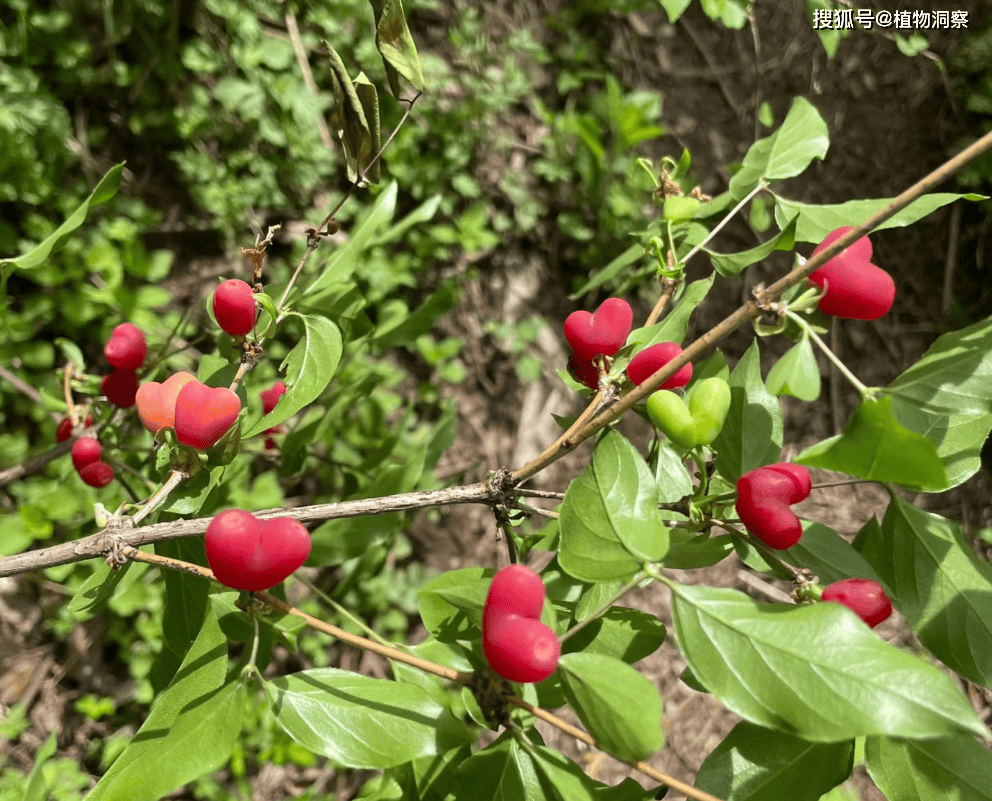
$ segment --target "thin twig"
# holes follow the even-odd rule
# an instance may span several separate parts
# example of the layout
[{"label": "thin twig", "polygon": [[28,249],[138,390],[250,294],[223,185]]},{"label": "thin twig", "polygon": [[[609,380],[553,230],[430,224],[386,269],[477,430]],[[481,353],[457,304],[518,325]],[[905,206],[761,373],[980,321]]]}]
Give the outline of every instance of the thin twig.
[{"label": "thin twig", "polygon": [[[133,520],[126,518],[88,537],[46,548],[0,558],[0,577],[12,575],[98,557],[106,553],[112,540],[135,547],[159,541],[203,534],[213,517],[160,523],[138,528],[133,525]],[[319,521],[398,512],[437,506],[470,503],[490,504],[503,496],[507,489],[494,479],[468,486],[414,492],[390,496],[292,508],[277,508],[252,512],[258,518],[288,517],[302,522]]]},{"label": "thin twig", "polygon": [[[300,34],[295,15],[291,12],[287,12],[284,17],[289,35],[303,79],[309,91],[316,96],[318,92],[308,61],[307,54]],[[318,112],[317,117],[317,123],[321,141],[328,150],[333,149],[333,140],[323,115]]]}]

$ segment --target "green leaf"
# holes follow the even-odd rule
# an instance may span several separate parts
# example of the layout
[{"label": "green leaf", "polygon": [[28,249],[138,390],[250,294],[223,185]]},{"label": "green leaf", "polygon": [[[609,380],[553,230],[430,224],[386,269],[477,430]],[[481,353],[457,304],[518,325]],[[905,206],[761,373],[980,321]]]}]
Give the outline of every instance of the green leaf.
[{"label": "green leaf", "polygon": [[528,754],[508,730],[488,747],[474,754],[463,762],[457,772],[461,791],[455,797],[482,801],[546,801],[547,797]]},{"label": "green leaf", "polygon": [[418,607],[425,627],[440,641],[448,642],[469,637],[473,631],[479,629],[483,607],[491,578],[495,571],[476,567],[469,567],[445,572],[426,582],[418,591]]},{"label": "green leaf", "polygon": [[392,181],[382,189],[375,201],[360,220],[353,227],[347,242],[334,250],[317,279],[303,290],[304,299],[309,304],[313,305],[329,294],[363,264],[360,257],[379,233],[392,219],[395,213],[398,190],[397,182]]},{"label": "green leaf", "polygon": [[810,402],[819,398],[821,386],[819,367],[808,337],[804,335],[801,340],[782,356],[771,369],[766,380],[767,390],[775,396],[788,395]]},{"label": "green leaf", "polygon": [[[734,198],[739,199],[744,197],[763,181],[774,181],[796,176],[802,173],[814,159],[823,159],[828,149],[829,141],[827,126],[815,108],[803,98],[797,96],[779,129],[771,135],[754,143],[745,155],[741,169],[731,178],[730,191]],[[785,228],[785,221],[779,221],[780,228]]]},{"label": "green leaf", "polygon": [[304,324],[304,335],[280,365],[280,371],[285,371],[287,390],[274,409],[243,434],[243,438],[254,436],[266,429],[284,422],[321,395],[330,382],[337,368],[343,349],[341,334],[337,326],[327,318],[319,315],[290,314],[300,318]]},{"label": "green leaf", "polygon": [[569,486],[560,510],[561,545],[559,559],[562,568],[573,577],[589,582],[627,578],[637,572],[643,562],[660,560],[668,549],[668,531],[659,514],[657,488],[651,471],[633,445],[616,431],[609,431],[596,445],[591,463]]},{"label": "green leaf", "polygon": [[795,244],[795,220],[788,223],[777,235],[758,246],[736,254],[721,254],[707,249],[706,252],[710,257],[716,271],[723,277],[737,277],[746,267],[761,261],[774,251],[791,251]]},{"label": "green leaf", "polygon": [[665,10],[668,16],[669,22],[673,23],[677,21],[691,4],[692,0],[659,0],[660,4]]},{"label": "green leaf", "polygon": [[[163,577],[165,584],[165,602],[162,625],[164,643],[179,657],[184,656],[200,630],[206,615],[207,599],[211,584],[198,576],[178,570],[165,570]],[[206,559],[202,539],[182,538],[154,543],[157,554],[197,564],[203,564]]]},{"label": "green leaf", "polygon": [[572,616],[575,621],[580,621],[588,619],[599,609],[605,605],[612,605],[623,583],[617,580],[586,585],[576,605]]},{"label": "green leaf", "polygon": [[599,618],[565,641],[563,645],[563,653],[581,652],[601,654],[620,659],[629,664],[644,658],[657,650],[665,640],[666,632],[664,625],[657,617],[635,609],[614,605]]},{"label": "green leaf", "polygon": [[[810,569],[824,585],[848,578],[867,578],[886,585],[869,563],[855,548],[832,529],[818,523],[809,523],[804,527],[802,536],[798,543],[783,552],[789,562]],[[870,518],[869,524],[875,522],[874,518]]]},{"label": "green leaf", "polygon": [[760,356],[757,341],[753,341],[730,375],[729,380],[732,395],[731,406],[722,430],[712,445],[717,453],[717,469],[729,483],[735,482],[743,474],[758,467],[775,462],[779,456],[783,439],[783,426],[780,402],[766,390],[760,374]]},{"label": "green leaf", "polygon": [[898,33],[894,33],[893,36],[899,50],[905,55],[909,57],[914,57],[925,50],[929,45],[928,40],[918,32],[915,32],[908,37],[904,37]]},{"label": "green leaf", "polygon": [[[139,731],[87,797],[87,801],[155,801],[183,784],[220,767],[229,757],[240,734],[240,722],[232,723],[237,708],[236,692],[231,690],[219,695],[228,665],[226,641],[213,611],[209,609],[197,637],[167,689],[161,693]],[[225,720],[232,724],[226,729],[216,725]],[[200,721],[210,729],[209,733],[199,730]]]},{"label": "green leaf", "polygon": [[367,677],[347,671],[331,668],[321,668],[299,672],[264,684],[278,724],[300,745],[314,753],[321,754],[346,767],[373,769],[393,767],[418,757],[440,754],[474,739],[473,734],[422,688],[411,684]]},{"label": "green leaf", "polygon": [[719,19],[725,27],[735,30],[741,30],[748,20],[748,8],[746,4],[747,0],[699,0],[703,10],[713,21]]},{"label": "green leaf", "polygon": [[374,153],[372,146],[372,135],[369,124],[366,118],[364,106],[341,58],[325,39],[322,43],[328,56],[332,91],[336,102],[329,115],[345,150],[349,182],[357,182],[359,173],[368,165]]},{"label": "green leaf", "polygon": [[[380,119],[377,92],[375,87],[362,72],[355,80],[355,91],[363,110],[367,124],[370,138],[369,145],[369,162],[379,153],[381,146],[381,140]],[[359,165],[359,169],[365,169],[365,178],[374,184],[380,180],[381,168],[381,160],[377,160],[369,166],[365,163]]]},{"label": "green leaf", "polygon": [[685,196],[673,196],[665,199],[663,209],[663,215],[664,219],[676,222],[686,221],[692,219],[702,203],[696,198]]},{"label": "green leaf", "polygon": [[679,528],[671,533],[672,544],[664,559],[665,567],[686,570],[708,567],[718,563],[728,556],[735,548],[732,535],[723,535],[715,536],[703,534],[696,536],[686,534]]},{"label": "green leaf", "polygon": [[793,459],[797,463],[842,472],[865,479],[892,483],[916,490],[933,491],[945,489],[948,485],[943,463],[932,441],[900,424],[893,415],[891,397],[886,396],[876,400],[865,400],[854,410],[842,434],[820,442],[808,448]]},{"label": "green leaf", "polygon": [[431,330],[438,319],[455,306],[460,294],[458,285],[454,282],[446,282],[432,294],[414,311],[393,321],[375,332],[375,342],[381,349],[388,349],[404,345],[412,348],[417,337]]},{"label": "green leaf", "polygon": [[558,666],[566,696],[573,710],[602,748],[623,761],[644,760],[663,745],[662,722],[662,700],[653,683],[627,664],[615,658],[595,653],[573,653],[562,656]]},{"label": "green leaf", "polygon": [[727,801],[779,801],[786,798],[790,801],[818,801],[822,795],[848,778],[853,770],[854,740],[831,743],[812,743],[789,734],[771,730],[743,721],[738,723],[701,765],[694,786]]},{"label": "green leaf", "polygon": [[671,445],[666,440],[659,443],[655,475],[660,503],[674,503],[693,493],[694,487],[683,460]]},{"label": "green leaf", "polygon": [[[795,237],[796,241],[819,244],[829,233],[841,227],[856,227],[873,215],[891,204],[893,198],[853,200],[838,204],[805,204],[782,197],[776,196],[775,215],[777,223],[781,226],[798,215]],[[975,201],[987,199],[987,196],[977,194],[935,193],[922,196],[878,226],[877,230],[907,226],[945,205],[960,199]]]},{"label": "green leaf", "polygon": [[3,270],[4,282],[9,274],[9,268],[18,269],[32,269],[40,265],[61,249],[70,235],[84,223],[91,207],[101,204],[115,196],[118,192],[125,163],[121,162],[110,169],[104,176],[90,195],[79,205],[59,228],[29,252],[13,259],[0,260],[0,266]]},{"label": "green leaf", "polygon": [[696,678],[729,709],[752,723],[786,732],[812,742],[839,742],[863,735],[885,735],[909,738],[933,738],[965,731],[988,736],[971,705],[951,679],[933,665],[885,643],[847,608],[833,602],[810,605],[758,604],[741,592],[724,588],[692,587],[671,583],[674,630],[682,653]]},{"label": "green leaf", "polygon": [[887,585],[907,622],[917,634],[925,647],[947,665],[973,682],[992,688],[992,566],[977,557],[964,539],[960,525],[943,517],[920,509],[898,498],[893,498],[880,526],[865,527],[855,541],[855,546]]},{"label": "green leaf", "polygon": [[715,276],[711,275],[707,278],[695,281],[687,286],[676,304],[662,322],[633,331],[628,338],[627,344],[640,344],[642,349],[658,343],[668,341],[681,343],[685,338],[690,316],[694,310],[704,298],[713,284]]},{"label": "green leaf", "polygon": [[980,467],[980,450],[992,427],[992,316],[968,327],[939,337],[918,362],[897,377],[881,394],[891,398],[893,415],[899,423],[933,441],[946,470],[948,488],[958,486],[976,473]]},{"label": "green leaf", "polygon": [[572,301],[580,298],[592,290],[613,279],[629,266],[645,255],[645,248],[640,245],[633,245],[625,251],[592,276],[589,280],[573,293],[568,296]]},{"label": "green leaf", "polygon": [[37,750],[33,767],[28,779],[28,783],[21,801],[47,801],[50,791],[49,782],[45,779],[44,768],[49,759],[55,754],[57,747],[57,733],[53,730],[48,738]]},{"label": "green leaf", "polygon": [[541,797],[553,801],[645,801],[656,797],[656,789],[646,790],[629,778],[615,787],[605,785],[592,779],[574,762],[559,752],[550,748],[534,745],[529,750],[533,765],[544,787],[545,795]]},{"label": "green leaf", "polygon": [[[815,31],[829,59],[833,59],[839,46],[840,41],[850,33],[844,28],[820,28]],[[806,0],[807,16],[811,24],[817,10],[834,10],[833,0]]]},{"label": "green leaf", "polygon": [[414,759],[391,772],[399,781],[404,792],[401,798],[414,799],[424,799],[424,801],[441,801],[445,799],[453,798],[458,786],[457,770],[472,753],[472,749],[468,744],[457,749],[452,749],[441,755]]},{"label": "green leaf", "polygon": [[992,797],[992,752],[972,738],[961,736],[925,741],[904,741],[873,737],[867,739],[865,752],[868,775],[889,801],[990,801]]},{"label": "green leaf", "polygon": [[[75,614],[88,613],[93,613],[114,595],[119,585],[133,566],[141,574],[148,568],[129,561],[118,567],[112,568],[103,560],[97,560],[94,565],[93,571],[78,590],[68,605],[69,610]],[[91,616],[87,614],[84,619]]]},{"label": "green leaf", "polygon": [[399,97],[402,90],[399,79],[400,75],[420,93],[425,89],[425,81],[416,47],[407,25],[401,0],[369,0],[375,14],[376,28],[376,45],[383,58],[390,87],[394,96]]},{"label": "green leaf", "polygon": [[370,245],[380,245],[399,240],[413,227],[433,219],[438,209],[443,196],[439,193],[429,198],[404,217],[381,234],[374,237],[370,240]]}]

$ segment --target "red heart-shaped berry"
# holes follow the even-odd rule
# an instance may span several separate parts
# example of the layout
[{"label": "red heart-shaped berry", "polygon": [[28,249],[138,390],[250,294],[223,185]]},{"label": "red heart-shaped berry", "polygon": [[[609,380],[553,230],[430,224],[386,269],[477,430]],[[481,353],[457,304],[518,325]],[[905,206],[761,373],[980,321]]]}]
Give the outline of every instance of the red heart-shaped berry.
[{"label": "red heart-shaped berry", "polygon": [[602,303],[595,313],[576,311],[569,315],[564,324],[564,335],[575,354],[581,359],[591,360],[598,354],[612,356],[623,346],[631,330],[633,319],[632,309],[626,301],[618,298],[609,298]]},{"label": "red heart-shaped berry", "polygon": [[853,578],[836,582],[823,589],[822,600],[838,602],[852,610],[868,625],[873,629],[892,614],[892,605],[883,588],[876,581],[860,578]]},{"label": "red heart-shaped berry", "polygon": [[560,653],[560,647],[555,633],[539,620],[544,603],[545,589],[540,576],[528,567],[516,564],[502,568],[493,578],[484,607],[482,624],[484,653],[492,669],[502,677],[514,682],[527,683],[542,681],[555,671]]},{"label": "red heart-shaped berry", "polygon": [[737,483],[738,497],[736,503],[737,512],[746,529],[771,548],[782,550],[794,546],[802,536],[802,525],[790,506],[809,497],[812,485],[808,470],[802,466],[789,463],[779,463],[758,468],[741,476]]},{"label": "red heart-shaped berry", "polygon": [[114,329],[111,336],[104,349],[105,359],[115,368],[121,370],[136,370],[141,367],[146,357],[148,348],[144,335],[137,327],[130,323],[122,323]]},{"label": "red heart-shaped berry", "polygon": [[484,650],[487,661],[494,671],[507,680],[520,683],[531,683],[543,681],[556,670],[560,654],[560,644],[553,631],[538,620],[513,614],[495,616],[490,622],[483,639]]},{"label": "red heart-shaped berry", "polygon": [[135,404],[136,395],[139,385],[137,374],[134,370],[116,369],[102,379],[101,390],[111,403],[121,408],[129,408]]},{"label": "red heart-shaped berry", "polygon": [[304,526],[292,518],[279,518],[260,520],[246,511],[234,509],[219,513],[210,523],[205,534],[205,547],[208,564],[219,582],[234,589],[252,591],[266,590],[276,585],[297,570],[306,561],[311,549],[310,534]]},{"label": "red heart-shaped berry", "polygon": [[[822,288],[826,285],[826,292],[819,302],[820,310],[829,315],[848,319],[869,320],[877,319],[886,314],[892,307],[896,290],[894,280],[886,271],[871,263],[872,247],[867,237],[862,237],[808,276],[811,282]],[[853,229],[849,226],[832,231],[813,252],[813,257]]]},{"label": "red heart-shaped berry", "polygon": [[210,388],[195,380],[184,385],[178,395],[175,407],[175,430],[178,441],[199,450],[205,450],[216,444],[237,419],[241,406],[240,400],[234,392],[227,388]]},{"label": "red heart-shaped berry", "polygon": [[[662,342],[651,346],[643,350],[633,357],[627,368],[627,375],[633,383],[639,386],[652,375],[681,353],[683,349],[675,342]],[[687,363],[673,375],[660,385],[660,389],[672,389],[684,387],[688,384],[692,376],[692,363]]]},{"label": "red heart-shaped berry", "polygon": [[153,434],[163,428],[174,427],[177,398],[183,386],[197,379],[188,372],[180,372],[171,376],[163,382],[147,382],[138,388],[135,401],[139,417],[145,428]]}]

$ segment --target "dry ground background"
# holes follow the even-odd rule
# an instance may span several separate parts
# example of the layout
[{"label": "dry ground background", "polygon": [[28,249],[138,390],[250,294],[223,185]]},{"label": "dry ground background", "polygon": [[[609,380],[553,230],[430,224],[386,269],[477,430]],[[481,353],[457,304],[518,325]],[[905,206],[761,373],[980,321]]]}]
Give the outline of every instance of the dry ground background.
[{"label": "dry ground background", "polygon": [[[694,5],[676,25],[662,14],[613,14],[590,22],[587,35],[595,37],[624,87],[654,89],[664,96],[662,123],[669,134],[650,145],[648,155],[677,157],[685,146],[692,151],[695,176],[704,192],[715,195],[727,187],[726,165],[741,158],[754,138],[756,101],[769,101],[780,121],[795,95],[809,98],[826,120],[832,140],[829,155],[788,186],[786,193],[810,203],[895,195],[945,159],[965,125],[959,102],[930,59],[906,57],[885,37],[856,31],[842,43],[836,59],[829,61],[808,23],[803,2],[757,2],[758,56],[752,34],[715,25]],[[497,467],[521,465],[558,434],[550,413],[575,414],[582,404],[555,376],[568,357],[559,325],[577,306],[567,298],[576,280],[549,215],[526,241],[509,241],[483,254],[475,265],[481,277],[442,326],[448,334],[465,338],[470,379],[458,387],[459,437],[438,472],[475,482]],[[958,218],[945,208],[911,227],[873,235],[877,263],[894,274],[899,288],[893,312],[878,322],[838,322],[831,345],[866,385],[883,385],[916,360],[941,332],[958,324],[942,308],[946,255],[955,227],[959,235],[953,290],[973,319],[992,313],[992,292],[988,279],[989,219],[967,205]],[[112,694],[112,687],[100,687],[101,658],[84,647],[90,634],[75,631],[64,644],[32,641],[30,633],[37,612],[9,597],[0,614],[8,622],[0,692],[38,677],[31,714],[39,742],[63,721],[69,703],[51,675],[71,655],[74,675],[98,693]],[[736,722],[713,698],[693,691],[678,679],[685,663],[668,641],[659,651],[636,666],[658,686],[665,700],[666,749],[651,760],[654,766],[690,783],[703,760]],[[410,529],[417,557],[434,570],[506,564],[505,549],[495,540],[492,516],[483,507],[453,507],[432,518],[422,515]],[[495,49],[510,32],[526,28],[540,42],[556,35],[545,23],[568,0],[500,0],[483,4],[473,0],[411,15],[410,27],[421,51],[451,54],[447,31],[466,5],[478,8],[489,45]],[[809,405],[785,399],[786,457],[842,427],[858,396],[821,363],[827,380],[821,401]],[[800,513],[850,536],[885,506],[885,492],[870,484],[816,490]],[[545,370],[539,382],[521,384],[505,345],[483,333],[482,321],[494,317],[510,323],[538,314],[552,323],[535,343]],[[992,525],[989,472],[984,470],[965,485],[941,496],[914,498],[921,506],[962,520],[969,529]],[[734,310],[754,285],[786,270],[789,256],[779,254],[711,296],[693,318],[690,341]],[[786,586],[750,576],[734,558],[711,569],[678,575],[679,581],[738,587],[760,600],[782,599]],[[542,729],[548,743],[580,761],[592,775],[611,783],[633,773],[609,758],[585,752],[555,730]],[[172,289],[180,301],[207,277],[224,272],[226,258],[205,262],[194,257],[181,251]],[[531,486],[562,491],[589,458],[587,445],[536,477]],[[284,798],[298,780],[328,781],[326,777],[289,776],[272,766],[255,783],[255,801]],[[525,144],[541,136],[541,124],[531,108],[519,107],[504,115],[502,132]],[[667,589],[656,587],[635,593],[623,602],[670,620]],[[754,233],[738,220],[717,239],[716,248],[728,252],[754,246]],[[486,193],[505,169],[527,170],[525,151],[509,163],[484,163],[477,175]],[[750,330],[740,330],[720,345],[732,365],[750,343]],[[912,636],[896,616],[878,629],[884,638],[912,646]],[[959,33],[933,31],[930,49],[944,58],[953,53]],[[95,722],[60,747],[60,755],[82,754],[89,734],[103,735]],[[773,337],[761,343],[765,370],[788,346]],[[623,422],[622,430],[636,442],[647,442],[648,430],[637,418]],[[344,652],[341,666],[376,672],[375,663]],[[978,22],[988,2],[957,2]],[[11,756],[15,764],[30,766],[32,750],[21,745]],[[355,778],[330,782],[346,799],[358,784]],[[711,267],[700,258],[689,268],[689,279],[702,277]],[[865,801],[882,798],[863,777],[858,783]],[[532,64],[546,93],[553,92],[553,77]],[[970,688],[975,703],[987,716],[989,697]],[[933,3],[899,4],[900,8],[930,8]],[[634,310],[643,320],[647,306]]]}]

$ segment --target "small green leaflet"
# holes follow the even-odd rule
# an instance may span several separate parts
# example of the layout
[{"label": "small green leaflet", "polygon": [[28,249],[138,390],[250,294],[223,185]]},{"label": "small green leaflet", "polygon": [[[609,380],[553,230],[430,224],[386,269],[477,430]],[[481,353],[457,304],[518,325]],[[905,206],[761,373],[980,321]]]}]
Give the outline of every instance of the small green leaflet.
[{"label": "small green leaflet", "polygon": [[341,334],[337,326],[327,318],[319,315],[305,315],[293,313],[287,316],[299,317],[304,322],[304,334],[300,341],[287,356],[280,367],[280,371],[285,370],[287,391],[280,399],[274,410],[257,422],[244,434],[243,438],[254,436],[265,429],[282,423],[320,396],[330,382],[337,368],[343,349]]}]

